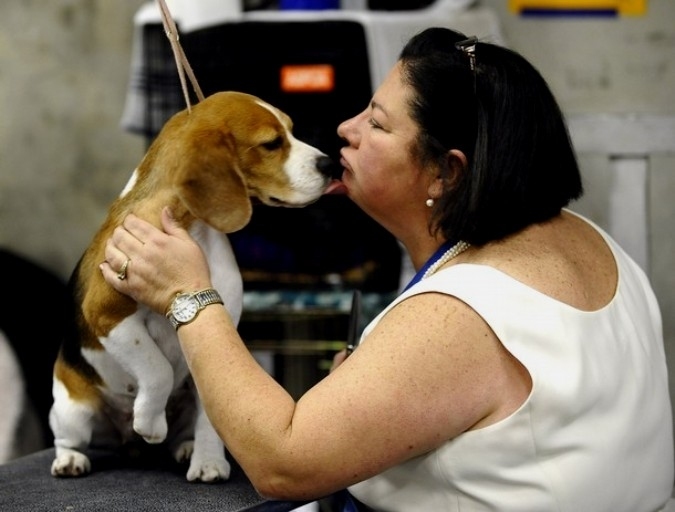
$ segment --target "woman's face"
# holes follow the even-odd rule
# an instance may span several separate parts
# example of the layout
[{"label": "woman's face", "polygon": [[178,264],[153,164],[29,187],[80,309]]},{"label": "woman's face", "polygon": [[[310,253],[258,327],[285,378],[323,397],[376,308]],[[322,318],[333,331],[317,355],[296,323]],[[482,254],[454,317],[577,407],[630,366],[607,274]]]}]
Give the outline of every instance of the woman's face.
[{"label": "woman's face", "polygon": [[405,218],[410,223],[412,212],[417,211],[424,205],[428,195],[429,178],[411,152],[417,137],[418,127],[409,114],[410,88],[402,82],[400,64],[396,64],[374,95],[370,104],[363,112],[339,125],[337,134],[348,143],[341,151],[341,164],[344,168],[342,181],[350,198],[367,213],[396,235],[397,220],[400,225]]}]

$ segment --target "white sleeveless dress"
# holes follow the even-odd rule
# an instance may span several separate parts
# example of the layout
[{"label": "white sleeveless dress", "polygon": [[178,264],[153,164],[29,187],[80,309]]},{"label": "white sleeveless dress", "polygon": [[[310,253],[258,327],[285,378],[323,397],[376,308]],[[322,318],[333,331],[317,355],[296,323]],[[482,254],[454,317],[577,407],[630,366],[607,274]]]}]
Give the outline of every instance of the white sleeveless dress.
[{"label": "white sleeveless dress", "polygon": [[553,299],[488,266],[460,263],[437,273],[409,289],[372,322],[364,332],[363,340],[390,307],[412,295],[432,291],[456,296],[473,308],[489,325],[507,349],[528,369],[533,383],[531,394],[518,410],[502,421],[478,430],[466,432],[424,456],[417,457],[349,488],[354,497],[377,510],[389,511],[610,512],[642,512],[659,510],[665,505],[673,489],[674,469],[672,418],[660,312],[654,295],[644,273],[608,235],[595,226],[609,244],[618,265],[619,281],[615,297],[605,308],[592,312],[581,311]]}]

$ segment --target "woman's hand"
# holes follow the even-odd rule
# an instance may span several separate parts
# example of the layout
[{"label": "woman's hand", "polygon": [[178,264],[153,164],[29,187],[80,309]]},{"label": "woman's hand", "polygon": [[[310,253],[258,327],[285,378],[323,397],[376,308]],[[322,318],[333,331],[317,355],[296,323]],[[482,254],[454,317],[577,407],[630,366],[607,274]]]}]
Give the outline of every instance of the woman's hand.
[{"label": "woman's hand", "polygon": [[177,293],[193,291],[210,287],[210,273],[207,261],[201,249],[194,239],[181,227],[175,222],[168,208],[164,208],[161,214],[161,220],[163,231],[133,214],[129,214],[124,220],[122,225],[116,228],[105,247],[105,261],[100,266],[105,281],[117,290],[146,305],[163,315]]}]

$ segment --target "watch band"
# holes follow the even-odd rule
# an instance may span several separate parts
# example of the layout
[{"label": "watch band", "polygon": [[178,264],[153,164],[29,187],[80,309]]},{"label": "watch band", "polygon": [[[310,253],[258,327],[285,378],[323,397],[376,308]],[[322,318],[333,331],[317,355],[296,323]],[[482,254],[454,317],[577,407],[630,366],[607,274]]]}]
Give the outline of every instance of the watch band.
[{"label": "watch band", "polygon": [[212,304],[217,304],[215,303],[223,304],[223,301],[219,293],[215,289],[212,288],[203,290],[194,293],[195,298],[199,301],[200,305],[200,310],[206,306]]},{"label": "watch band", "polygon": [[[193,321],[206,306],[213,304],[224,304],[224,303],[219,293],[212,288],[194,292],[188,294],[198,302],[198,308],[194,316],[189,321],[183,322],[176,319],[172,312],[171,305],[166,316],[169,320],[172,326],[177,330],[180,326]],[[180,292],[177,296],[181,295]]]}]

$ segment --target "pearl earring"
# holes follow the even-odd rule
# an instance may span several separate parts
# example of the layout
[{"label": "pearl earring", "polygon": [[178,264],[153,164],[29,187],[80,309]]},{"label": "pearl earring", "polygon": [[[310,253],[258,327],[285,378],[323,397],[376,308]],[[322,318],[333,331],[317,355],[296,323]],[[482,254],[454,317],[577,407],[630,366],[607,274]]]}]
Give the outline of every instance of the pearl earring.
[{"label": "pearl earring", "polygon": [[430,208],[433,207],[434,203],[434,199],[430,198],[429,197],[426,201],[426,206]]}]

